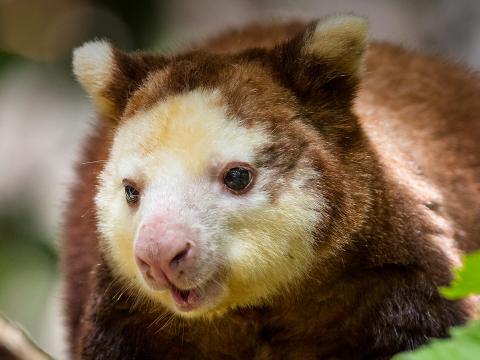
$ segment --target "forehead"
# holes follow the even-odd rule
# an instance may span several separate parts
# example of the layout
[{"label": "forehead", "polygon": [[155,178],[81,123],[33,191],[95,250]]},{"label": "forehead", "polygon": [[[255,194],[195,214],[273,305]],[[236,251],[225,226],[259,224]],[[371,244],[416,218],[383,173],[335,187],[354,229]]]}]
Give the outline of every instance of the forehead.
[{"label": "forehead", "polygon": [[256,153],[268,142],[268,135],[260,124],[246,127],[241,120],[229,112],[224,98],[218,90],[198,89],[184,93],[170,95],[145,111],[139,111],[133,117],[124,120],[117,131],[113,152],[117,156],[124,162],[130,161],[134,158],[142,161],[143,166],[152,170],[163,163],[173,160],[183,165],[194,176],[206,171],[211,167],[230,161],[252,162]]},{"label": "forehead", "polygon": [[124,113],[127,118],[139,111],[146,111],[170,96],[190,92],[196,89],[201,89],[215,91],[221,93],[224,102],[228,105],[226,109],[228,113],[242,119],[247,125],[253,122],[264,122],[266,126],[286,120],[294,115],[294,110],[297,106],[295,96],[286,88],[280,85],[279,77],[268,64],[260,58],[252,59],[247,55],[239,55],[233,56],[210,54],[204,54],[177,59],[173,59],[164,68],[151,72],[142,85],[130,98]]},{"label": "forehead", "polygon": [[285,177],[296,168],[298,161],[309,154],[308,145],[317,139],[314,132],[302,121],[301,108],[292,92],[281,85],[269,68],[264,63],[237,58],[227,61],[207,58],[200,61],[177,61],[150,75],[141,88],[132,95],[125,111],[124,120],[119,132],[124,140],[118,142],[127,143],[128,153],[139,154],[143,162],[153,158],[156,165],[160,163],[159,158],[174,154],[180,160],[194,173],[205,171],[213,165],[230,161],[244,161],[258,167],[266,167]]}]

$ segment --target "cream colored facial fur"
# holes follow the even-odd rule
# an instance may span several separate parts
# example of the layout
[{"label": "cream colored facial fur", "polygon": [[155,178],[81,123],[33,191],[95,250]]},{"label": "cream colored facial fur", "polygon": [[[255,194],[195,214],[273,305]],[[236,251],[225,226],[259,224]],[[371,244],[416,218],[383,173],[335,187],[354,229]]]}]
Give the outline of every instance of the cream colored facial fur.
[{"label": "cream colored facial fur", "polygon": [[[145,283],[134,261],[134,245],[139,226],[152,217],[158,216],[177,221],[200,231],[199,245],[204,256],[198,284],[214,279],[220,286],[221,292],[200,308],[182,315],[189,316],[206,315],[222,312],[229,308],[266,302],[278,291],[284,290],[300,279],[309,268],[314,255],[312,233],[321,213],[321,198],[303,184],[320,176],[304,160],[292,180],[283,186],[280,197],[273,202],[264,189],[279,179],[272,178],[268,168],[257,169],[257,179],[252,189],[244,195],[234,195],[223,187],[218,175],[227,163],[237,161],[253,164],[257,152],[271,141],[267,132],[260,127],[243,127],[240,119],[228,119],[226,108],[220,93],[196,90],[191,92],[168,97],[146,112],[138,113],[131,118],[121,122],[116,132],[109,160],[101,176],[96,202],[98,211],[99,229],[105,240],[106,250],[114,269],[141,297],[145,296],[156,304],[160,303],[173,311],[177,311],[168,291],[153,291]],[[138,208],[132,208],[126,203],[122,181],[126,178],[141,186],[141,198]]]}]

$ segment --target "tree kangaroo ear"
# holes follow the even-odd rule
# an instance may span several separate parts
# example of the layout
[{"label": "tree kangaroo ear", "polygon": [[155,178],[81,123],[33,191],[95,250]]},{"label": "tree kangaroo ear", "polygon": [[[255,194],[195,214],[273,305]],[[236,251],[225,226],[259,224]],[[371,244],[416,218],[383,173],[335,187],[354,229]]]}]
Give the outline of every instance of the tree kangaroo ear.
[{"label": "tree kangaroo ear", "polygon": [[129,95],[138,88],[149,72],[165,67],[166,59],[161,56],[149,54],[128,54],[114,47],[106,40],[88,42],[73,51],[73,71],[76,77],[88,94],[92,97],[99,112],[103,116],[116,122],[120,117],[126,105]]},{"label": "tree kangaroo ear", "polygon": [[280,64],[280,71],[284,71],[284,77],[288,83],[302,95],[307,96],[312,95],[312,92],[325,90],[326,83],[330,87],[338,85],[345,90],[349,89],[353,92],[361,75],[367,44],[367,22],[364,18],[352,15],[341,15],[328,17],[310,23],[304,31],[291,40],[279,46],[276,56]]}]

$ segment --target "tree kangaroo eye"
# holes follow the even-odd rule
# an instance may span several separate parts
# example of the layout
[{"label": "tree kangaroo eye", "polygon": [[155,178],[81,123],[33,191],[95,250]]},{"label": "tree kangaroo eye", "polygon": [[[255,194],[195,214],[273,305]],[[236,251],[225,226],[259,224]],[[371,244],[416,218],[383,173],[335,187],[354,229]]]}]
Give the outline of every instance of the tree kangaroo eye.
[{"label": "tree kangaroo eye", "polygon": [[223,181],[226,187],[230,190],[235,193],[243,193],[248,190],[252,182],[253,178],[253,174],[251,170],[247,168],[238,166],[229,169],[224,173]]},{"label": "tree kangaroo eye", "polygon": [[140,198],[140,192],[131,185],[129,184],[125,184],[124,187],[125,192],[126,200],[128,204],[134,204],[138,202]]}]

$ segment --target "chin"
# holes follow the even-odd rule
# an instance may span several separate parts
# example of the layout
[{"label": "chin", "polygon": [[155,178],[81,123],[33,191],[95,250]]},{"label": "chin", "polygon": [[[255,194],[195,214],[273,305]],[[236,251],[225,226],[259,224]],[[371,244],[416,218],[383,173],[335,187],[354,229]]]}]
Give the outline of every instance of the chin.
[{"label": "chin", "polygon": [[154,303],[158,303],[176,315],[186,318],[191,318],[210,317],[225,313],[228,308],[225,303],[229,296],[227,285],[217,279],[211,278],[200,285],[181,289],[176,286],[171,282],[167,288],[161,289],[157,289],[146,281],[142,281],[142,289]]}]

